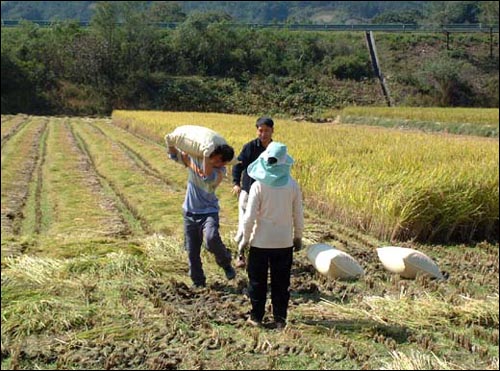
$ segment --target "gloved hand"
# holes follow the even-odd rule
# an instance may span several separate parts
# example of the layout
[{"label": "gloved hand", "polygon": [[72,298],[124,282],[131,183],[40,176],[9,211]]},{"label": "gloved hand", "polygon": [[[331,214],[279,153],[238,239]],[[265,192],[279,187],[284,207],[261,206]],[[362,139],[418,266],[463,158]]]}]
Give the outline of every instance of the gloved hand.
[{"label": "gloved hand", "polygon": [[294,251],[296,252],[300,251],[302,248],[302,239],[300,238],[295,238],[293,239],[293,243]]},{"label": "gloved hand", "polygon": [[236,268],[244,268],[246,265],[246,261],[245,257],[244,252],[240,252],[238,256],[238,258],[235,265]]}]

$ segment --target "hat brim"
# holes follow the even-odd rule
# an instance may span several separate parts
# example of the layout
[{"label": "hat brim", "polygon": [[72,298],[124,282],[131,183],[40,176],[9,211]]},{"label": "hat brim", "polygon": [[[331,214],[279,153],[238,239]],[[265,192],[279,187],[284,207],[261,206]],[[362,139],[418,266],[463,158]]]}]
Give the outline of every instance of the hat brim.
[{"label": "hat brim", "polygon": [[247,173],[250,177],[256,180],[273,187],[285,186],[288,182],[290,177],[290,171],[293,160],[289,155],[284,164],[277,163],[272,165],[269,165],[264,157],[260,157],[248,166]]},{"label": "hat brim", "polygon": [[[277,165],[285,165],[289,166],[293,165],[294,161],[292,157],[287,154],[285,159],[281,159],[277,158],[278,159]],[[277,157],[271,156],[265,156],[265,151],[261,157],[262,158],[266,161],[270,158],[275,158]]]}]

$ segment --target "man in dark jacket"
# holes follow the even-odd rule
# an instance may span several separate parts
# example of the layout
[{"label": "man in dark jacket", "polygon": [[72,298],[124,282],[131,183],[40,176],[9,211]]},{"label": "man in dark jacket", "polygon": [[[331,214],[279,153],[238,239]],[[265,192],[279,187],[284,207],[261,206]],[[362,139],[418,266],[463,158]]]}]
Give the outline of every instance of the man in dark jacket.
[{"label": "man in dark jacket", "polygon": [[[236,242],[240,242],[243,234],[243,216],[245,212],[249,191],[254,179],[250,178],[247,173],[247,167],[256,160],[272,141],[272,137],[274,130],[274,121],[269,117],[261,117],[256,122],[257,134],[257,138],[244,145],[242,150],[238,157],[239,163],[233,167],[233,193],[239,196],[239,217],[238,230],[235,239]],[[243,253],[239,252],[238,260],[236,266],[241,268],[245,266],[245,259]]]}]

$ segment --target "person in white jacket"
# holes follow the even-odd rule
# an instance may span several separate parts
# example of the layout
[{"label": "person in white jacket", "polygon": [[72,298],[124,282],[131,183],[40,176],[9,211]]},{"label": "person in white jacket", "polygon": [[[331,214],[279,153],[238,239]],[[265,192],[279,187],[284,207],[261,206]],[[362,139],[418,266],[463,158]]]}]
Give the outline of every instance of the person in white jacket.
[{"label": "person in white jacket", "polygon": [[294,250],[299,251],[302,247],[302,235],[304,227],[302,196],[300,189],[296,181],[291,177],[290,170],[294,161],[287,153],[287,146],[278,142],[271,142],[263,153],[248,168],[248,173],[255,181],[251,186],[243,223],[243,236],[238,249],[242,251],[250,246],[247,269],[249,280],[248,291],[252,306],[251,313],[248,322],[255,326],[261,325],[265,312],[269,268],[271,275],[271,296],[274,321],[277,328],[285,328],[290,295],[289,291],[291,270]]}]

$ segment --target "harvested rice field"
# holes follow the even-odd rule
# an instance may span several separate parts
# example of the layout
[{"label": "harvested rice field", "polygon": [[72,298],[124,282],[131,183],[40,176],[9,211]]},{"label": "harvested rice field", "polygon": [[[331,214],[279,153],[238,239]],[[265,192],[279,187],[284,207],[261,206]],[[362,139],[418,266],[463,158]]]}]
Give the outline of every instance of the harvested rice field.
[{"label": "harvested rice field", "polygon": [[[303,189],[306,221],[304,244],[325,243],[351,254],[365,270],[360,280],[343,281],[322,277],[308,261],[305,249],[294,255],[288,325],[284,330],[274,329],[269,314],[261,328],[249,327],[245,322],[250,309],[246,272],[239,269],[235,280],[228,281],[210,253],[201,253],[208,284],[204,289],[191,288],[186,254],[183,248],[182,208],[188,171],[167,157],[163,136],[180,124],[204,125],[221,133],[238,152],[243,144],[255,137],[255,117],[218,114],[116,111],[111,118],[48,117],[21,115],[3,116],[1,125],[2,369],[411,369],[499,369],[498,139],[398,131],[390,129],[348,125],[299,123],[276,119],[275,139],[286,143],[296,162],[293,174]],[[377,246],[411,247],[434,259],[445,279],[436,281],[422,274],[410,280],[385,270],[376,253]],[[217,190],[221,205],[221,235],[231,252],[236,253],[237,204],[229,177]]]}]

